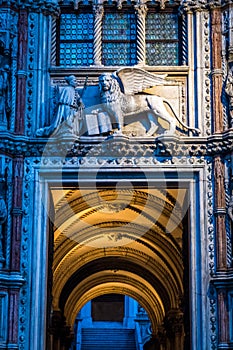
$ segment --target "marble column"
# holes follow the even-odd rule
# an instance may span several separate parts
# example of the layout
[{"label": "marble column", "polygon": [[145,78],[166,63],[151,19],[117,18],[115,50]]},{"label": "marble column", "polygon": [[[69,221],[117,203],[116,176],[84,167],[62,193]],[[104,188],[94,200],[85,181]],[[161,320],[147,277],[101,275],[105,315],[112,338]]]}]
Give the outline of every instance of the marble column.
[{"label": "marble column", "polygon": [[146,57],[146,52],[145,33],[145,23],[147,11],[147,6],[144,4],[140,4],[135,6],[136,11],[137,15],[137,64],[140,65],[145,65]]},{"label": "marble column", "polygon": [[11,270],[16,271],[20,271],[20,256],[21,240],[22,218],[22,197],[23,185],[24,161],[22,156],[17,156],[13,161],[13,198],[12,221],[12,225],[11,248]]},{"label": "marble column", "polygon": [[225,168],[220,156],[216,156],[214,160],[214,164],[215,198],[215,210],[216,230],[216,234],[217,240],[216,238],[217,260],[217,270],[223,270],[227,268],[227,245],[226,236],[225,217],[226,213],[225,192],[225,186],[224,188],[225,181]]},{"label": "marble column", "polygon": [[213,121],[214,133],[219,133],[223,131],[223,112],[221,99],[222,91],[222,61],[221,57],[222,45],[222,37],[221,18],[222,14],[221,13],[221,8],[215,8],[215,7],[211,9],[211,19],[212,53],[212,72],[213,94]]},{"label": "marble column", "polygon": [[220,289],[218,292],[218,308],[219,328],[219,344],[224,343],[226,344],[229,340],[229,329],[228,325],[229,325],[228,304],[228,299],[227,301],[228,296],[227,291],[224,289]]},{"label": "marble column", "polygon": [[98,66],[102,65],[102,21],[104,13],[104,8],[102,4],[98,4],[94,6],[94,52],[94,65],[98,65]]}]

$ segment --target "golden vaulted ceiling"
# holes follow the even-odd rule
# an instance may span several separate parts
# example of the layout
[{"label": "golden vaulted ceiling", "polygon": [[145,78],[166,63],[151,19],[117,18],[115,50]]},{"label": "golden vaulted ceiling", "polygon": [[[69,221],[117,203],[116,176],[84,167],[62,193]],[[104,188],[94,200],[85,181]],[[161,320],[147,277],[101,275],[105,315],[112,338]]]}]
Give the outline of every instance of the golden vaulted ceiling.
[{"label": "golden vaulted ceiling", "polygon": [[96,188],[51,188],[55,208],[54,229],[53,291],[53,310],[60,309],[64,312],[68,325],[72,326],[79,311],[86,302],[102,294],[117,293],[131,296],[139,302],[147,311],[151,320],[154,332],[169,310],[179,308],[183,293],[183,259],[182,252],[184,228],[184,218],[187,207],[187,188],[163,188],[155,187],[151,188],[137,187],[126,185],[106,186]]}]

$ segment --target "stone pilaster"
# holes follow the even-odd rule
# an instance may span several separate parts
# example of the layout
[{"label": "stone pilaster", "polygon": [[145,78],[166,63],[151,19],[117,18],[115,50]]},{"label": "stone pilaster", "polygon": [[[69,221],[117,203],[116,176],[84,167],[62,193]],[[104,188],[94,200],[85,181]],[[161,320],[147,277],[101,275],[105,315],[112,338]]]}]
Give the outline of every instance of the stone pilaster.
[{"label": "stone pilaster", "polygon": [[218,308],[219,328],[219,343],[227,343],[229,340],[229,329],[228,325],[229,325],[228,306],[227,307],[228,303],[227,298],[228,297],[226,289],[220,289],[218,292]]},{"label": "stone pilaster", "polygon": [[66,325],[65,317],[64,317],[60,311],[54,311],[52,316],[51,319],[51,324],[49,330],[49,340],[50,338],[48,345],[49,349],[54,350],[69,350],[73,339],[74,334],[71,332],[70,327]]},{"label": "stone pilaster", "polygon": [[27,57],[28,35],[28,16],[27,11],[24,9],[19,11],[18,28],[18,57],[17,68],[18,72],[17,73],[17,90],[16,88],[17,93],[16,112],[15,129],[15,133],[20,134],[20,135],[24,134],[24,123],[26,104],[26,81],[27,75],[26,71],[27,67]]},{"label": "stone pilaster", "polygon": [[183,316],[183,312],[177,309],[171,309],[166,316],[165,325],[166,330],[167,340],[168,349],[175,350],[179,350],[183,348],[184,328],[184,323],[183,325],[184,320]]},{"label": "stone pilaster", "polygon": [[17,344],[18,342],[18,313],[19,305],[18,307],[19,299],[19,290],[17,289],[12,289],[9,291],[9,295],[8,322],[8,344]]},{"label": "stone pilaster", "polygon": [[225,210],[226,205],[225,200],[225,189],[224,185],[225,181],[225,168],[220,156],[216,156],[214,160],[214,164],[215,186],[215,203],[216,229],[217,261],[217,270],[227,269],[227,252],[226,231],[225,222],[226,208]]},{"label": "stone pilaster", "polygon": [[137,64],[140,65],[145,65],[146,55],[145,33],[145,22],[147,11],[147,6],[144,4],[140,4],[135,6],[136,11],[137,15]]},{"label": "stone pilaster", "polygon": [[221,18],[222,16],[220,8],[213,7],[211,10],[211,28],[212,50],[212,72],[213,94],[213,124],[215,133],[219,133],[223,131],[223,114],[221,98],[222,92],[222,61],[221,57],[222,45],[222,35]]},{"label": "stone pilaster", "polygon": [[13,198],[12,221],[12,230],[11,263],[11,269],[15,271],[20,271],[20,253],[21,239],[22,217],[22,207],[23,173],[23,165],[24,167],[23,157],[19,157],[15,158],[13,162]]},{"label": "stone pilaster", "polygon": [[102,21],[104,13],[104,8],[102,4],[98,4],[94,6],[94,15],[95,13],[94,22],[94,64],[99,66],[100,65],[102,64]]}]

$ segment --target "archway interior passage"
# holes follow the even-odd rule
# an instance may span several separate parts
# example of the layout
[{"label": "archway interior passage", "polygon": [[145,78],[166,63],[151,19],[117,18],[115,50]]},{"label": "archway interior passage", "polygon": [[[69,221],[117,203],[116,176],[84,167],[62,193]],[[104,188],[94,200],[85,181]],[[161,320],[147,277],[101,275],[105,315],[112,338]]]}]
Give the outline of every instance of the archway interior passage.
[{"label": "archway interior passage", "polygon": [[113,184],[100,183],[97,187],[86,187],[69,186],[62,188],[55,186],[51,186],[51,192],[54,203],[55,212],[53,237],[54,241],[52,307],[63,315],[68,326],[73,327],[78,313],[87,302],[102,295],[113,294],[127,295],[136,300],[147,312],[151,321],[153,333],[157,333],[172,312],[182,313],[184,300],[184,247],[188,240],[188,186],[170,182],[168,186],[160,185],[148,186],[123,183]]}]

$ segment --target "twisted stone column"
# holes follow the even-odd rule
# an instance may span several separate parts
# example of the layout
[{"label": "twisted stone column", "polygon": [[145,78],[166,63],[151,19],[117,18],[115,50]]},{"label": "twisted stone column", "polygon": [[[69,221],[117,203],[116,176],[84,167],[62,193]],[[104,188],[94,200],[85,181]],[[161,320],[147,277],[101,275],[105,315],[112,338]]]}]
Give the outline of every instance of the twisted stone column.
[{"label": "twisted stone column", "polygon": [[101,65],[102,63],[102,21],[104,12],[104,8],[102,4],[99,4],[94,6],[94,12],[95,16],[94,21],[94,65]]},{"label": "twisted stone column", "polygon": [[54,17],[52,20],[52,28],[51,45],[51,65],[56,66],[54,65],[58,65],[57,58],[57,41],[57,32],[56,34],[57,26],[56,20]]},{"label": "twisted stone column", "polygon": [[140,4],[135,6],[136,11],[137,15],[137,61],[138,65],[145,65],[146,55],[145,33],[145,21],[147,12],[147,8],[146,4]]}]

